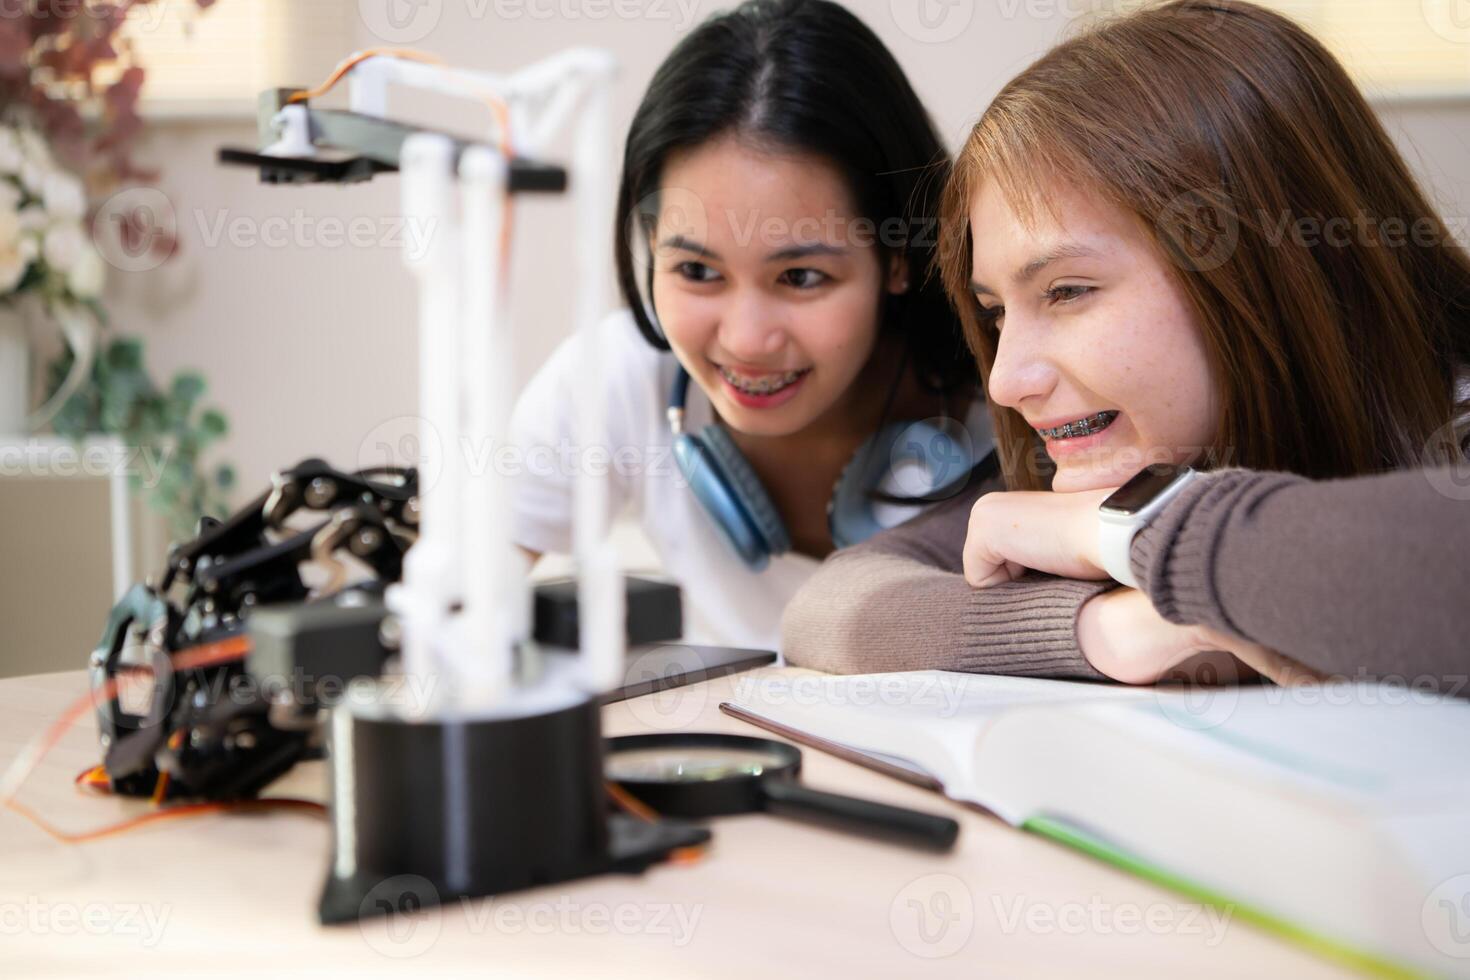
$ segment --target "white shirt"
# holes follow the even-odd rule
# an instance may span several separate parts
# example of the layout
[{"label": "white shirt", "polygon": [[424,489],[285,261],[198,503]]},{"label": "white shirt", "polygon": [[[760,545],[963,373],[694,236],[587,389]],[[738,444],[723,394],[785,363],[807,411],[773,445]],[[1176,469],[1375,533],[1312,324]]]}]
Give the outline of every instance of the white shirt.
[{"label": "white shirt", "polygon": [[[581,377],[584,335],[576,333],[561,344],[531,380],[519,399],[512,417],[511,438],[522,463],[513,481],[514,538],[519,545],[544,554],[572,552],[573,485],[579,466],[596,473],[608,472],[611,514],[635,520],[660,559],[663,573],[678,583],[683,591],[685,637],[689,642],[778,650],[780,616],[787,602],[820,564],[816,559],[795,553],[773,556],[765,569],[752,573],[733,552],[702,509],[676,464],[666,409],[678,361],[669,353],[656,350],[641,336],[630,313],[624,309],[605,318],[596,328],[603,370],[599,379]],[[605,409],[598,439],[588,450],[578,452],[576,391],[587,384],[601,384]],[[710,403],[698,385],[691,385],[686,406],[686,431],[697,432],[715,419]]]},{"label": "white shirt", "polygon": [[[587,336],[577,333],[563,342],[531,380],[515,406],[510,439],[522,462],[513,479],[513,537],[517,543],[536,552],[568,554],[572,551],[573,486],[579,466],[597,474],[608,473],[611,516],[634,519],[661,560],[664,573],[682,587],[686,641],[696,643],[779,650],[779,623],[784,606],[819,565],[819,560],[792,552],[774,557],[761,572],[751,572],[714,527],[677,466],[666,409],[678,361],[669,353],[656,350],[641,336],[628,310],[609,315],[595,329],[602,369],[594,379],[582,376]],[[586,451],[578,451],[576,394],[587,385],[600,385],[604,408],[599,436]],[[686,404],[685,431],[698,434],[716,416],[703,390],[691,383]],[[982,406],[966,420],[967,429],[982,426],[989,440],[988,419]]]}]

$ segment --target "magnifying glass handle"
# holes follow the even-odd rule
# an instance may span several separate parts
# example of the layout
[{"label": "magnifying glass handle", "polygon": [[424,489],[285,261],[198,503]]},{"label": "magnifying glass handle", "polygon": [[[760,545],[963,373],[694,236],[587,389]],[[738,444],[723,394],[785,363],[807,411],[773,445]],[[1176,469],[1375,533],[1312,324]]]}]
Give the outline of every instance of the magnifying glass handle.
[{"label": "magnifying glass handle", "polygon": [[936,850],[949,850],[958,836],[959,824],[953,819],[866,800],[815,790],[791,779],[768,779],[761,785],[766,796],[766,812],[817,821],[889,841]]}]

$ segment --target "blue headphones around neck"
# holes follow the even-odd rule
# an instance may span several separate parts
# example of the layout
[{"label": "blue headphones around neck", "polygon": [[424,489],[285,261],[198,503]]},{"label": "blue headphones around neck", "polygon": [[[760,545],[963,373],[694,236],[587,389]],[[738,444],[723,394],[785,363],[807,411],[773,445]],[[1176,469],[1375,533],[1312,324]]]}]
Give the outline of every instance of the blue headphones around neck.
[{"label": "blue headphones around neck", "polygon": [[[856,544],[884,529],[875,506],[882,503],[922,505],[954,494],[967,482],[978,466],[993,462],[993,452],[987,444],[978,462],[966,440],[956,440],[952,434],[928,422],[895,422],[882,425],[862,446],[841,473],[827,508],[829,529],[838,548]],[[762,571],[772,557],[791,551],[791,537],[763,485],[724,427],[713,422],[696,435],[684,432],[684,416],[691,377],[681,365],[675,376],[667,410],[677,464],[699,503],[732,549],[752,571]],[[880,489],[898,464],[921,467],[929,490],[920,498],[894,498]]]}]

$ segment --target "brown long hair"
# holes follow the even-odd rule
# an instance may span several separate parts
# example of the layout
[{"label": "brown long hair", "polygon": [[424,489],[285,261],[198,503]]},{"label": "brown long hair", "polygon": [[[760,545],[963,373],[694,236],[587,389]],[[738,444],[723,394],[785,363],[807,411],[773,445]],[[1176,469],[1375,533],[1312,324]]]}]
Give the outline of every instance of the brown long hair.
[{"label": "brown long hair", "polygon": [[[1470,262],[1420,188],[1365,100],[1332,55],[1296,23],[1247,2],[1177,0],[1101,24],[1060,44],[1007,85],[976,124],[960,154],[942,202],[939,271],[986,379],[999,339],[978,317],[971,277],[970,199],[991,178],[1024,217],[1046,207],[1046,182],[1060,180],[1094,191],[1145,223],[1162,254],[1173,262],[1202,329],[1223,406],[1212,459],[1258,469],[1289,470],[1321,479],[1452,459],[1457,374],[1470,359]],[[1050,475],[1032,464],[1039,438],[1016,411],[992,405],[1007,483],[1013,488],[1044,488]]]}]

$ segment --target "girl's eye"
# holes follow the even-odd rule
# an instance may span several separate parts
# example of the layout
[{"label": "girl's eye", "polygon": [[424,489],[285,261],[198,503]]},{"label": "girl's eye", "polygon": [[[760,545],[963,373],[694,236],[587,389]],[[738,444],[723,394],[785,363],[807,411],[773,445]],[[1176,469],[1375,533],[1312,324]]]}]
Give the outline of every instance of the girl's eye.
[{"label": "girl's eye", "polygon": [[1048,289],[1045,294],[1048,301],[1055,303],[1066,303],[1071,302],[1093,291],[1094,287],[1082,285],[1057,285]]},{"label": "girl's eye", "polygon": [[693,261],[685,261],[675,267],[675,272],[683,278],[692,282],[710,282],[718,278],[718,273],[706,264]]},{"label": "girl's eye", "polygon": [[994,329],[998,332],[1001,328],[1001,322],[1004,316],[1004,306],[999,305],[988,307],[980,305],[977,313],[980,324],[985,327]]},{"label": "girl's eye", "polygon": [[808,268],[788,269],[780,275],[780,282],[798,289],[810,289],[825,283],[828,279],[827,275],[819,270]]}]

